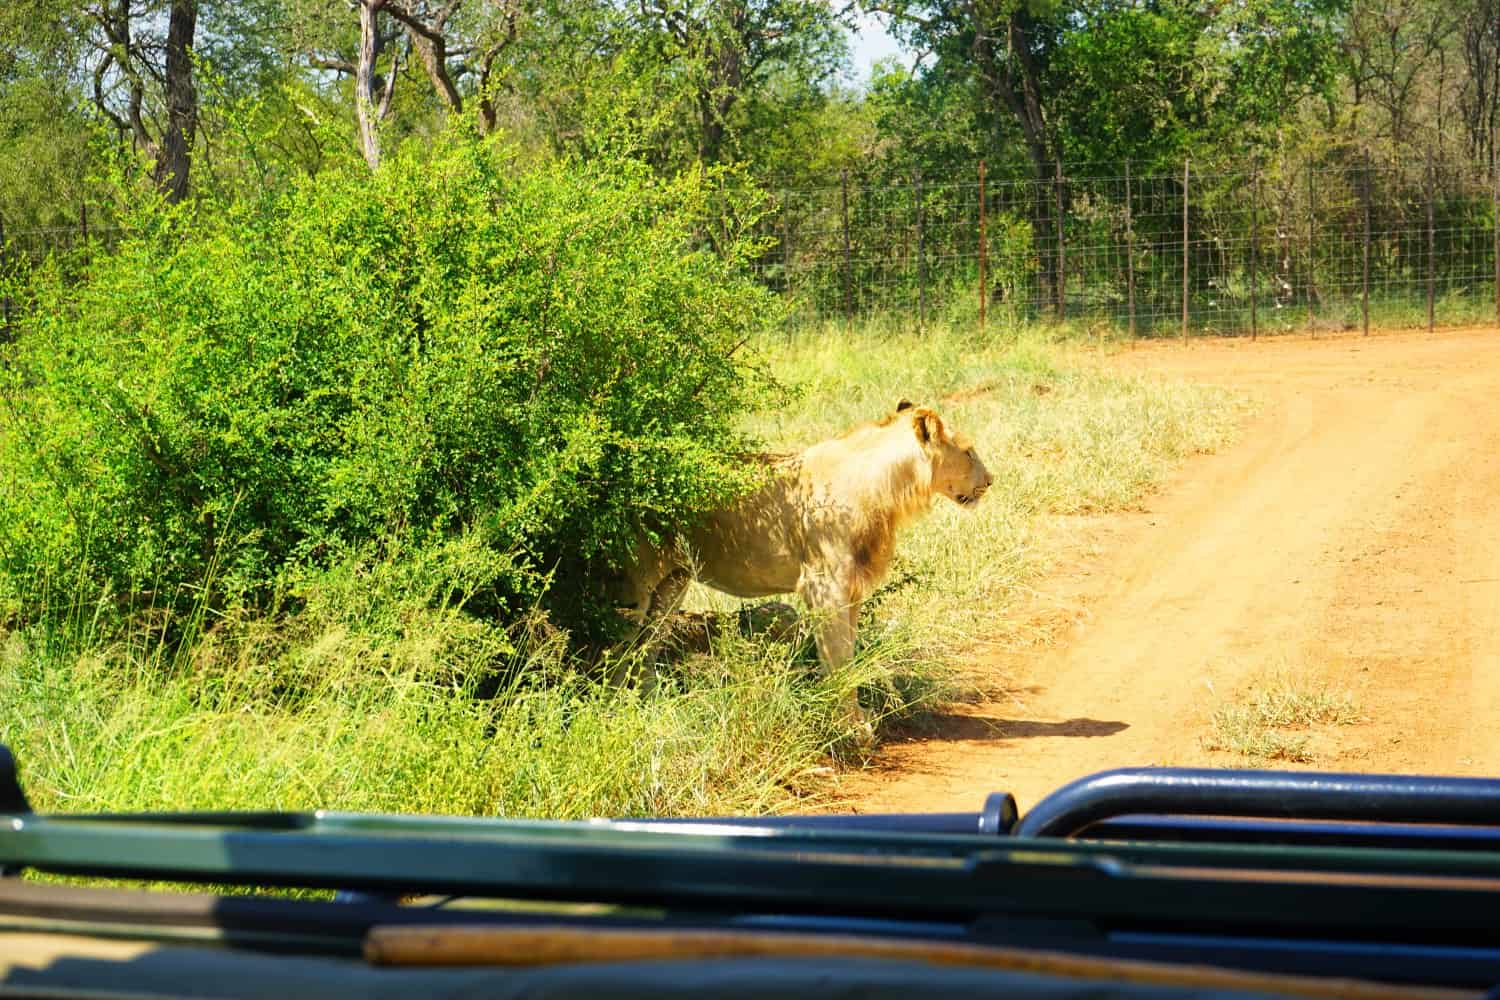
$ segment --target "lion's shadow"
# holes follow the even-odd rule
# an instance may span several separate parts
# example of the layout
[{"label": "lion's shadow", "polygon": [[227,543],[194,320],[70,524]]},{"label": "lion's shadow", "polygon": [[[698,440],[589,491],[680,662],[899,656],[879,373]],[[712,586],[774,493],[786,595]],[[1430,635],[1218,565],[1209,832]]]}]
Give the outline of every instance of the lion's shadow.
[{"label": "lion's shadow", "polygon": [[1129,728],[1129,724],[1122,721],[1076,718],[1053,722],[1024,719],[1008,719],[989,716],[937,712],[927,715],[915,724],[910,724],[887,737],[887,742],[941,741],[946,742],[1001,742],[1010,740],[1044,737],[1090,738],[1113,736]]}]

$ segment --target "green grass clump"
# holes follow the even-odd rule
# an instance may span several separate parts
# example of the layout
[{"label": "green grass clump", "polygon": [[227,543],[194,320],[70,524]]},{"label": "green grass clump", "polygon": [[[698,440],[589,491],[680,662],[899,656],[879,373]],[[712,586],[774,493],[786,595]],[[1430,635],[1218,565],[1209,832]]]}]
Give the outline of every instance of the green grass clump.
[{"label": "green grass clump", "polygon": [[1334,691],[1279,670],[1256,682],[1245,699],[1218,707],[1211,716],[1210,731],[1204,741],[1205,749],[1232,753],[1253,760],[1305,763],[1315,759],[1309,747],[1308,731],[1316,726],[1347,725],[1358,721],[1358,714],[1352,698],[1346,693]]}]

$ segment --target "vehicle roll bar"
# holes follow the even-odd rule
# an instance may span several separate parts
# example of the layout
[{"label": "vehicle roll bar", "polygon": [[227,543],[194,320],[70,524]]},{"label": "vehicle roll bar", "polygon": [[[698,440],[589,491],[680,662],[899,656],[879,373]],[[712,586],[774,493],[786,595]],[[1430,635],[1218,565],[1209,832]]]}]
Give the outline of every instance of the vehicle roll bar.
[{"label": "vehicle roll bar", "polygon": [[1462,826],[1500,826],[1500,779],[1427,776],[1141,767],[1109,770],[1075,780],[1043,798],[1017,822],[1012,832],[1019,837],[1076,837],[1095,823],[1123,816],[1203,816],[1303,820],[1338,820],[1411,824],[1446,824]]},{"label": "vehicle roll bar", "polygon": [[974,834],[999,837],[1011,834],[1019,813],[1014,797],[1009,792],[993,792],[986,797],[982,810],[978,812],[873,814],[823,814],[695,818],[689,817],[610,820],[610,824],[659,828],[687,826],[721,826],[772,827],[776,829],[841,832],[900,833],[946,836]]}]

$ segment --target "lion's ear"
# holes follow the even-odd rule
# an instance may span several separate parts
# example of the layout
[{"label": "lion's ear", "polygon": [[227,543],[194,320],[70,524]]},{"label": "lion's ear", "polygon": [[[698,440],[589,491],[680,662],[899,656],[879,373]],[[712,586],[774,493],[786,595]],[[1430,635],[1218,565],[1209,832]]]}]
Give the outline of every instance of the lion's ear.
[{"label": "lion's ear", "polygon": [[895,412],[899,413],[914,407],[914,404],[909,400],[903,397],[898,402],[895,408]]},{"label": "lion's ear", "polygon": [[933,411],[924,408],[916,411],[913,417],[914,428],[919,441],[925,445],[935,440],[942,440],[945,435],[945,427],[940,417]]}]

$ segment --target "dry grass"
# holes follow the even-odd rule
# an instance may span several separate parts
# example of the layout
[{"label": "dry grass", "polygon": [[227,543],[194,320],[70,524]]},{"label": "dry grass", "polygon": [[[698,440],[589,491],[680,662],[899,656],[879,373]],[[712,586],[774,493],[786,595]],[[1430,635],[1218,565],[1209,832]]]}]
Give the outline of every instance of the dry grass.
[{"label": "dry grass", "polygon": [[1304,680],[1285,668],[1264,676],[1240,699],[1215,710],[1210,721],[1210,731],[1204,742],[1205,749],[1230,753],[1252,761],[1306,763],[1316,759],[1311,747],[1313,734],[1328,727],[1346,725],[1360,721],[1357,709],[1350,695]]}]

